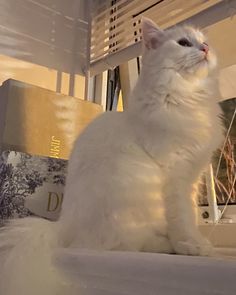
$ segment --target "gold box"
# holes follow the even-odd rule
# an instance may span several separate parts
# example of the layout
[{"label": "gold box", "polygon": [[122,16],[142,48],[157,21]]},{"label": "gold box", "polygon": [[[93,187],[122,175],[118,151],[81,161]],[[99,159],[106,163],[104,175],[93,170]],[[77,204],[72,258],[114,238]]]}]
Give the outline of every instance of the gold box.
[{"label": "gold box", "polygon": [[0,143],[1,151],[6,150],[12,150],[37,155],[47,156],[57,158],[68,159],[74,140],[89,122],[102,112],[102,106],[73,97],[61,94],[45,89],[18,81],[9,79],[0,87]]}]

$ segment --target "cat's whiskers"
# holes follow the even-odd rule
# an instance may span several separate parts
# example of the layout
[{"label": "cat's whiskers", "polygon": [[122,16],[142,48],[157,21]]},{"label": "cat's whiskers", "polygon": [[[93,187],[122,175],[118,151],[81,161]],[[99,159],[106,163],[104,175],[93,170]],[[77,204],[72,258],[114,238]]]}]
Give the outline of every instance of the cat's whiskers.
[{"label": "cat's whiskers", "polygon": [[202,57],[195,53],[196,54],[187,55],[189,56],[184,56],[178,59],[176,63],[176,64],[180,66],[180,68],[178,68],[178,71],[189,68],[191,68],[206,59]]}]

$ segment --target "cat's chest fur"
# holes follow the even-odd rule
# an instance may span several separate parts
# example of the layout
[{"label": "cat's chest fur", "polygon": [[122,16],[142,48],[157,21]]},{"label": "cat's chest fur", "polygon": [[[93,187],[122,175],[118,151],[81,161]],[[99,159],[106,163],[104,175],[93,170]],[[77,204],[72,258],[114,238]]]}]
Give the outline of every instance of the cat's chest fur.
[{"label": "cat's chest fur", "polygon": [[[133,144],[135,144],[152,159],[160,165],[164,167],[170,167],[176,164],[180,160],[188,156],[188,152],[198,152],[205,148],[205,146],[209,145],[210,134],[215,127],[216,131],[218,127],[218,121],[214,122],[214,121],[207,109],[197,107],[187,112],[183,109],[170,105],[172,106],[165,106],[156,111],[156,116],[154,120],[149,120],[147,119],[149,115],[147,110],[139,117],[132,117],[128,119],[127,127],[131,129]],[[172,111],[166,108],[173,108]],[[167,99],[171,99],[170,95]]]}]

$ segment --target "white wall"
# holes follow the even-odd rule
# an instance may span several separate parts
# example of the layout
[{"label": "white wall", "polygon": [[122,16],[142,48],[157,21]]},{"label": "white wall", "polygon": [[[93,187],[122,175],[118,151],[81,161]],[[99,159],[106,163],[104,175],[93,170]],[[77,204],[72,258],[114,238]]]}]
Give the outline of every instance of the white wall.
[{"label": "white wall", "polygon": [[[66,73],[62,73],[50,68],[27,62],[10,57],[2,55],[0,55],[0,85],[6,80],[10,78],[18,80],[37,86],[62,93],[67,95],[70,94],[70,74]],[[85,77],[80,75],[74,75],[73,96],[84,99]]]}]

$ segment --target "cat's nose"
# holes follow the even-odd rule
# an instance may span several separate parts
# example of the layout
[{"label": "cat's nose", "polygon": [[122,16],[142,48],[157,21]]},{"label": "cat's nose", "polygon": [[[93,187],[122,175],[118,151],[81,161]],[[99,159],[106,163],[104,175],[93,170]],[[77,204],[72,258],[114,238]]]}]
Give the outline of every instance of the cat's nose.
[{"label": "cat's nose", "polygon": [[206,53],[207,54],[209,50],[209,48],[208,44],[204,43],[203,42],[200,46],[200,50]]}]

